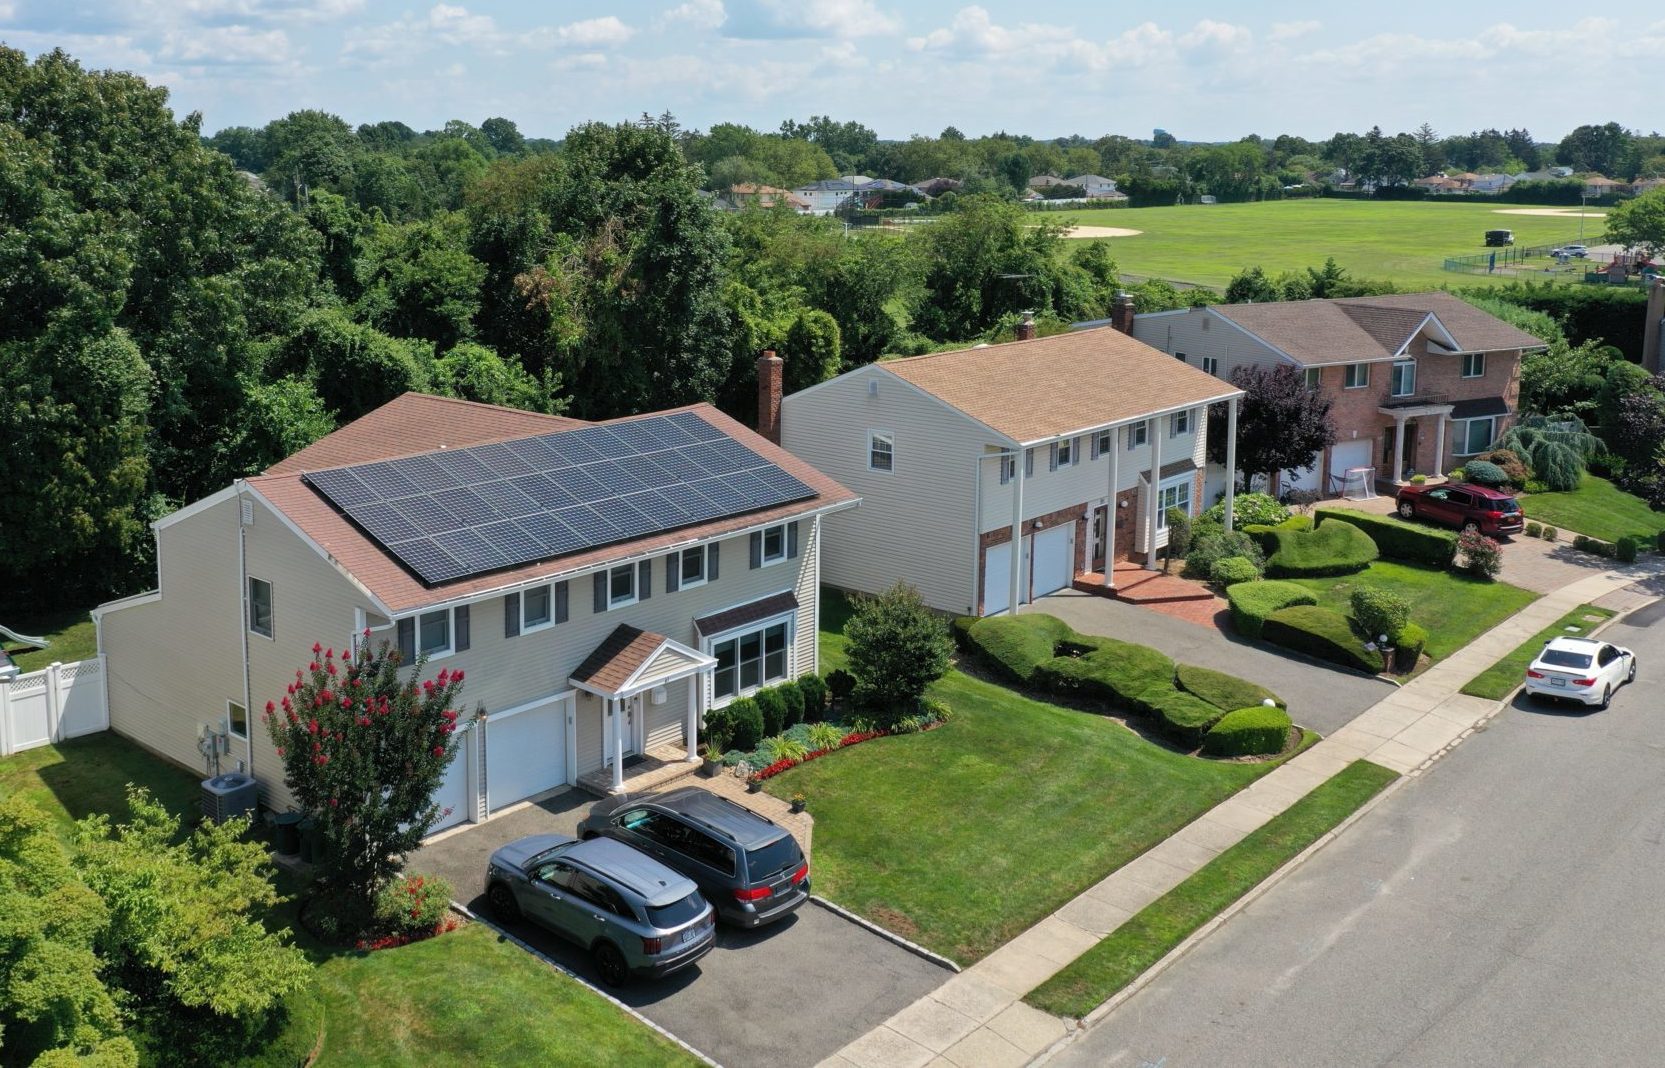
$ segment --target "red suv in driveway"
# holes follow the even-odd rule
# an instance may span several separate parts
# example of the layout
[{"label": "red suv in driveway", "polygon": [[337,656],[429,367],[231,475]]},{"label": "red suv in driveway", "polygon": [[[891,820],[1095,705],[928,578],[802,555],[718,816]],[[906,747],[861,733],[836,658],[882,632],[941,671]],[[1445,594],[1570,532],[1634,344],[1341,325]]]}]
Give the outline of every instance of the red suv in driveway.
[{"label": "red suv in driveway", "polygon": [[1494,536],[1505,536],[1522,532],[1524,517],[1514,497],[1498,490],[1466,483],[1447,483],[1427,486],[1413,485],[1401,487],[1396,497],[1398,514],[1405,519],[1419,518],[1430,522]]}]

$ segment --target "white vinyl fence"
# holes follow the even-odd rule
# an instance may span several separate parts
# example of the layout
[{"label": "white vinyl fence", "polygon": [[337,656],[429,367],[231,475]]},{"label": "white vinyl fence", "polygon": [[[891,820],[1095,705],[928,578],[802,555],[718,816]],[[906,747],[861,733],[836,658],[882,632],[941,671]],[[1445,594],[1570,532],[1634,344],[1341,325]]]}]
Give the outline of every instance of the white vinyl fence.
[{"label": "white vinyl fence", "polygon": [[0,757],[108,729],[109,721],[104,656],[66,664],[55,663],[43,670],[20,675],[9,682],[0,682]]}]

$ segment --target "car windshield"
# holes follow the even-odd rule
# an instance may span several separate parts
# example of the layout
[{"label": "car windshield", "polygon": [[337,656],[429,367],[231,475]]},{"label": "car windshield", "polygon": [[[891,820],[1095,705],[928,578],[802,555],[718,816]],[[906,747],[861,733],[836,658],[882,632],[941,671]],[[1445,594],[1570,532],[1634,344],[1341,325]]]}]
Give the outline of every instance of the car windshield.
[{"label": "car windshield", "polygon": [[760,881],[774,875],[786,867],[800,863],[802,855],[794,838],[789,834],[785,834],[768,844],[747,851],[747,870],[750,881]]},{"label": "car windshield", "polygon": [[1545,649],[1540,657],[1540,662],[1550,666],[1582,669],[1590,666],[1593,658],[1588,654],[1580,653],[1562,649]]},{"label": "car windshield", "polygon": [[663,929],[674,928],[695,919],[704,911],[706,901],[697,893],[693,893],[682,899],[666,905],[656,906],[650,905],[645,908],[649,923],[656,928]]}]

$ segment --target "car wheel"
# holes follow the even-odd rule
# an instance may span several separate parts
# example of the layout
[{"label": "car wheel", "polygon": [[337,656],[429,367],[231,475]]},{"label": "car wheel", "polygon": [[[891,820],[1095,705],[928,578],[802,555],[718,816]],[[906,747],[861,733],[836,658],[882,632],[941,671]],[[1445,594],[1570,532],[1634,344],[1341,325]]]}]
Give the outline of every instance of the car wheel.
[{"label": "car wheel", "polygon": [[624,986],[629,977],[629,969],[621,951],[610,942],[602,942],[597,944],[593,951],[593,959],[599,975],[606,985],[614,987]]},{"label": "car wheel", "polygon": [[488,890],[488,902],[493,913],[499,920],[506,922],[517,922],[521,917],[521,911],[511,889],[504,883],[494,882]]},{"label": "car wheel", "polygon": [[1598,707],[1602,710],[1606,710],[1610,707],[1612,688],[1610,684],[1604,688],[1602,699]]},{"label": "car wheel", "polygon": [[1472,520],[1464,522],[1461,530],[1465,533],[1475,534],[1480,533],[1480,527],[1478,523]]},{"label": "car wheel", "polygon": [[1633,655],[1630,659],[1630,663],[1625,680],[1627,684],[1635,681],[1637,673],[1637,662]]},{"label": "car wheel", "polygon": [[1398,504],[1398,512],[1401,517],[1408,520],[1414,518],[1415,512],[1414,505],[1408,501],[1403,501]]}]

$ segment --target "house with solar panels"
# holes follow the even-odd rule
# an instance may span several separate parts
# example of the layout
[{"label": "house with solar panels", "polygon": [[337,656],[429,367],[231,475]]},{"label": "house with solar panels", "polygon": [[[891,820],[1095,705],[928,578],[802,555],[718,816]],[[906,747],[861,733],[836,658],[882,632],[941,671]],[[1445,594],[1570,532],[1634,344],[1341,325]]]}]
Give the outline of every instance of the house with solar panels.
[{"label": "house with solar panels", "polygon": [[[279,759],[255,711],[279,696],[317,643],[346,649],[365,632],[427,658],[425,673],[464,669],[466,706],[484,705],[485,716],[470,723],[439,797],[448,825],[485,818],[504,806],[573,784],[614,792],[640,773],[680,772],[695,760],[696,731],[704,710],[761,687],[816,670],[819,563],[823,519],[856,503],[854,494],[764,437],[706,405],[595,423],[407,393],[273,466],[156,522],[158,588],[95,609],[100,651],[107,657],[111,729],[188,768],[252,773],[268,808],[290,808]],[[764,365],[778,384],[780,360]]]}]

